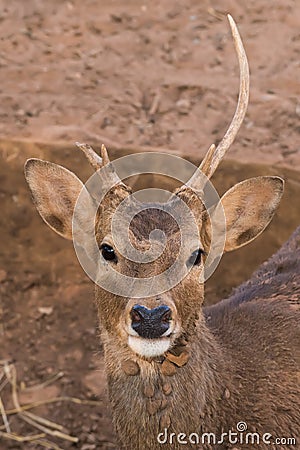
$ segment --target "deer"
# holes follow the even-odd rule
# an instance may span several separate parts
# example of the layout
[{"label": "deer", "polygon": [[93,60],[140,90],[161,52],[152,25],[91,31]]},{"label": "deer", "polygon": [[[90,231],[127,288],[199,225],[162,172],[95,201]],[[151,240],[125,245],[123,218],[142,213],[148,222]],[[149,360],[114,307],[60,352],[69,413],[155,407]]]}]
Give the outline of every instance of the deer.
[{"label": "deer", "polygon": [[[287,246],[230,297],[213,306],[204,306],[204,283],[201,275],[212,240],[209,217],[206,209],[198,194],[202,188],[199,171],[210,179],[237,135],[247,110],[249,94],[249,72],[247,56],[237,27],[232,17],[228,16],[239,64],[240,76],[239,96],[235,113],[225,134],[219,144],[210,147],[199,167],[187,182],[175,190],[169,201],[171,208],[178,198],[193,212],[199,233],[197,238],[187,246],[187,260],[182,262],[190,269],[180,282],[164,292],[137,298],[132,290],[123,295],[116,294],[95,283],[95,297],[104,349],[105,368],[114,426],[117,434],[119,447],[126,450],[188,449],[244,449],[297,448],[296,439],[300,437],[300,376],[299,281],[296,275],[297,255],[300,255],[299,230]],[[106,148],[102,145],[100,154],[87,144],[78,144],[80,148],[96,172],[105,167],[113,186],[100,204],[93,224],[98,250],[98,269],[104,278],[108,267],[113,267],[118,273],[137,278],[152,277],[160,273],[170,264],[178,250],[180,238],[174,220],[157,208],[147,206],[134,217],[130,224],[129,234],[134,246],[143,252],[149,245],[149,235],[154,228],[164,230],[166,241],[163,256],[147,264],[139,263],[124,257],[115,245],[111,230],[114,213],[121,203],[131,197],[132,189],[124,184],[113,169]],[[221,203],[226,219],[224,252],[232,251],[249,243],[262,233],[273,217],[284,191],[284,181],[278,176],[261,176],[242,181],[231,188],[222,196]],[[51,162],[30,158],[25,165],[25,174],[35,206],[42,218],[52,230],[69,240],[73,240],[72,227],[76,203],[84,184],[72,171]],[[277,437],[292,438],[285,446],[276,441]],[[88,220],[82,210],[84,220]]]}]

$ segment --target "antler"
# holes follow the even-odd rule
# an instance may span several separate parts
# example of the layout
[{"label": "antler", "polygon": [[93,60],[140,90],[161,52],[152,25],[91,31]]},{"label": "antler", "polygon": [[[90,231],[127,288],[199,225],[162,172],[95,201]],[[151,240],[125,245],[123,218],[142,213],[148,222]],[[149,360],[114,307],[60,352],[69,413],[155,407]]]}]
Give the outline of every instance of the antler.
[{"label": "antler", "polygon": [[[248,104],[249,94],[249,70],[247,58],[239,32],[235,23],[232,17],[228,14],[228,18],[238,58],[240,71],[240,85],[238,102],[236,110],[230,125],[223,138],[217,147],[217,149],[213,143],[201,163],[199,169],[203,173],[209,178],[212,176],[222,159],[234,140],[244,119]],[[202,189],[203,185],[202,179],[197,170],[186,184],[188,186],[197,190]]]},{"label": "antler", "polygon": [[[96,152],[90,145],[83,143],[76,142],[77,147],[84,153],[91,165],[96,171],[110,164],[110,159],[109,159],[106,147],[102,144],[100,153],[100,157]],[[114,169],[112,165],[107,173],[108,177],[114,181],[114,184],[123,184]]]},{"label": "antler", "polygon": [[91,146],[87,144],[83,143],[76,142],[77,147],[81,150],[82,150],[85,155],[93,168],[96,170],[100,169],[105,165],[110,163],[106,148],[105,148],[104,144],[102,144],[101,149],[101,156],[99,156]]}]

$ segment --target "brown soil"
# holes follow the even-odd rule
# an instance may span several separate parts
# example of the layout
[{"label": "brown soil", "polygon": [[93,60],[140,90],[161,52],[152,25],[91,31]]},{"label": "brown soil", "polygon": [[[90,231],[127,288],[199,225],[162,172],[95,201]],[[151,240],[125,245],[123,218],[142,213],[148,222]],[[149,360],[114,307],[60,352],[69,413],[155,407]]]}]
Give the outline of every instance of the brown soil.
[{"label": "brown soil", "polygon": [[[83,273],[74,255],[72,245],[48,230],[34,210],[23,176],[22,167],[27,157],[41,157],[67,166],[85,180],[91,172],[81,154],[71,145],[76,140],[99,144],[103,141],[111,148],[112,159],[143,147],[147,149],[164,148],[199,162],[208,146],[221,138],[234,111],[238,86],[237,62],[224,14],[229,11],[238,22],[248,55],[251,69],[251,97],[248,115],[236,141],[214,180],[220,194],[236,182],[251,176],[273,174],[286,178],[286,191],[279,210],[267,231],[253,243],[231,255],[226,255],[218,269],[207,285],[207,302],[212,303],[229,294],[231,289],[249,277],[256,267],[278,249],[299,223],[300,215],[297,203],[300,193],[299,96],[300,4],[292,0],[259,0],[245,2],[188,0],[182,4],[169,0],[148,2],[130,1],[59,1],[43,2],[38,0],[16,1],[3,0],[0,9],[0,159],[1,238],[0,255],[0,312],[1,360],[14,360],[22,387],[39,384],[61,371],[65,374],[49,386],[34,390],[20,390],[20,401],[24,403],[60,396],[69,396],[99,401],[98,405],[85,405],[63,402],[38,407],[34,412],[64,426],[69,433],[80,438],[78,445],[52,438],[61,448],[100,449],[116,448],[105,387],[101,347],[99,343],[92,285]],[[38,444],[12,442],[0,437],[0,449],[41,449]],[[11,429],[24,436],[34,431],[17,416],[10,416]],[[0,394],[7,408],[13,407],[9,386],[2,389]],[[139,179],[136,186],[144,186],[150,180]]]}]

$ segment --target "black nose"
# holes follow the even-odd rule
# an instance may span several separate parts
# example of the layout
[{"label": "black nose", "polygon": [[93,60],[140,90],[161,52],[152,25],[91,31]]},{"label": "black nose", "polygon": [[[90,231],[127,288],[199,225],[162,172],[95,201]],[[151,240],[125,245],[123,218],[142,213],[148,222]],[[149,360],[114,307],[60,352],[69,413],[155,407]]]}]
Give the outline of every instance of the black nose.
[{"label": "black nose", "polygon": [[161,337],[169,328],[171,317],[171,310],[168,306],[164,305],[159,306],[153,309],[149,309],[143,306],[139,305],[135,305],[132,309],[130,314],[132,322],[131,325],[134,330],[143,338],[151,339]]}]

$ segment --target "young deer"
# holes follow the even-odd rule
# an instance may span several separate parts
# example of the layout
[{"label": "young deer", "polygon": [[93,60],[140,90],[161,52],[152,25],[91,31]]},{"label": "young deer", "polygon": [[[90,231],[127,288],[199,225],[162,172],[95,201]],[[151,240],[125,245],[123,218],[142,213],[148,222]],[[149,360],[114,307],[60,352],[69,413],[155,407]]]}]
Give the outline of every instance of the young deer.
[{"label": "young deer", "polygon": [[[211,242],[210,221],[204,206],[196,194],[201,188],[199,173],[195,172],[191,179],[176,191],[170,203],[179,198],[188,206],[196,218],[200,238],[189,246],[191,253],[186,261],[191,269],[183,280],[166,292],[139,299],[131,292],[126,296],[115,295],[96,284],[96,299],[105,353],[105,363],[114,423],[121,447],[128,450],[143,450],[191,448],[216,449],[236,448],[256,449],[284,448],[274,442],[276,437],[300,437],[299,338],[299,309],[288,298],[288,291],[278,300],[273,296],[263,296],[267,291],[246,286],[231,299],[222,301],[216,306],[203,308],[204,288],[200,277]],[[131,190],[119,180],[112,169],[106,150],[102,145],[101,157],[88,146],[78,145],[96,170],[106,166],[114,184],[99,206],[95,221],[95,237],[100,250],[98,270],[105,273],[107,267],[114,267],[118,273],[137,278],[151,277],[160,273],[173,259],[180,246],[180,236],[172,218],[152,206],[136,215],[130,225],[129,234],[134,246],[142,251],[148,248],[150,232],[155,229],[162,229],[167,237],[163,256],[148,264],[139,264],[123,256],[114,245],[111,229],[114,212],[121,202],[129,198]],[[256,177],[233,186],[221,199],[226,218],[225,252],[244,246],[263,231],[272,218],[283,192],[283,181],[277,177]],[[67,239],[72,239],[72,223],[75,204],[83,187],[82,182],[72,173],[63,167],[46,161],[31,159],[26,162],[25,172],[35,205],[45,222],[56,232]],[[240,66],[240,91],[237,109],[228,130],[218,146],[211,146],[199,169],[210,178],[233,141],[243,120],[248,103],[249,83],[248,63],[239,34],[233,19],[228,16]],[[247,423],[249,432],[259,432],[259,444],[256,435],[249,435],[250,443],[243,442],[241,436],[235,441],[222,433],[236,432],[239,421]],[[297,448],[291,444],[285,448]]]}]

